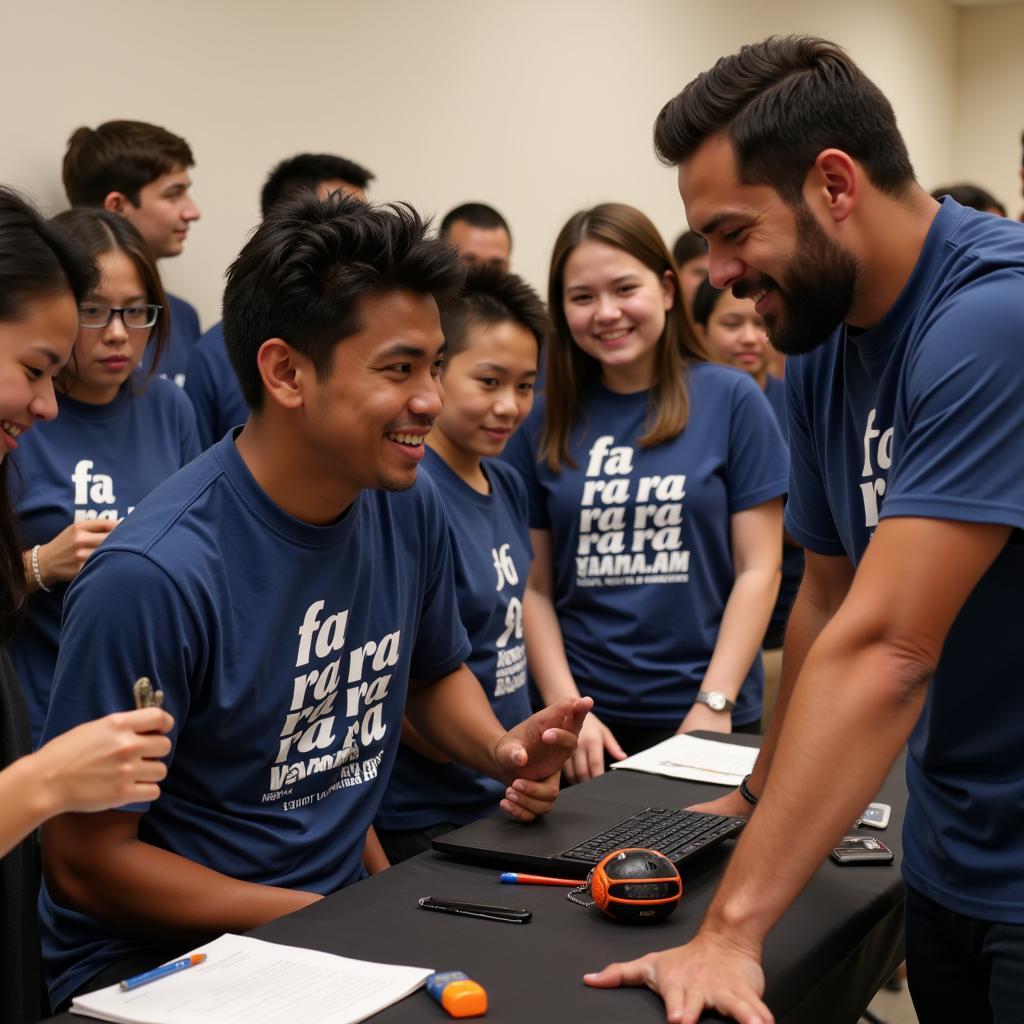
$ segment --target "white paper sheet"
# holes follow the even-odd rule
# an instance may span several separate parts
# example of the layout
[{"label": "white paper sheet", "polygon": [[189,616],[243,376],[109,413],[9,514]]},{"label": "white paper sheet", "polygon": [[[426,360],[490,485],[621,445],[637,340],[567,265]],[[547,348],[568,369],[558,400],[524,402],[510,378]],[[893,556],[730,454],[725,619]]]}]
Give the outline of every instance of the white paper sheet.
[{"label": "white paper sheet", "polygon": [[309,1024],[357,1024],[419,988],[433,969],[372,963],[226,933],[216,940],[191,952],[208,954],[206,961],[125,993],[116,985],[73,999],[71,1012],[123,1024],[274,1024],[285,1020]]},{"label": "white paper sheet", "polygon": [[613,768],[623,768],[676,778],[736,786],[751,772],[758,753],[756,748],[682,735],[678,735],[612,765]]}]

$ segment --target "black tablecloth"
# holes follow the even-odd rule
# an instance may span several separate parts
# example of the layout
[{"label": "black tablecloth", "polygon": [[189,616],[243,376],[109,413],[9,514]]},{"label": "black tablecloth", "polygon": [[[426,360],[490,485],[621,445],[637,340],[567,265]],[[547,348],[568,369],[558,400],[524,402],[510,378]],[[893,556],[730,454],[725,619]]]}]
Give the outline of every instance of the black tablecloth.
[{"label": "black tablecloth", "polygon": [[[582,975],[614,961],[681,944],[693,935],[713,894],[733,844],[728,843],[683,867],[684,896],[680,907],[665,923],[630,927],[568,902],[565,888],[501,885],[495,869],[458,863],[438,854],[425,854],[331,896],[306,909],[251,932],[255,937],[363,959],[464,971],[487,989],[490,1005],[486,1020],[519,1024],[584,1021],[588,1024],[665,1021],[660,999],[644,989],[593,990],[583,986]],[[767,981],[766,1001],[782,1024],[854,1024],[864,1006],[903,958],[903,886],[899,874],[901,829],[906,799],[901,759],[878,797],[894,807],[889,827],[879,836],[897,855],[894,865],[839,866],[827,861],[767,939],[764,958]],[[724,792],[719,788],[617,770],[588,784],[610,796],[662,806],[682,806]],[[526,908],[534,912],[530,924],[517,925],[424,912],[416,903],[424,895]],[[448,1020],[444,1011],[422,990],[374,1018],[384,1024]],[[800,842],[799,821],[793,824],[793,843]],[[81,1020],[62,1014],[59,1021]]]}]

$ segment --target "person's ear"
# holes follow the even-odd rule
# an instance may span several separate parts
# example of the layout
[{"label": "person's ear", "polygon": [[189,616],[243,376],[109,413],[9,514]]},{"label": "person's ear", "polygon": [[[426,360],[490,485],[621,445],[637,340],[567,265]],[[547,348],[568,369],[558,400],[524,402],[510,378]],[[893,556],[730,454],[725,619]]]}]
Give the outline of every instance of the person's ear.
[{"label": "person's ear", "polygon": [[272,338],[263,342],[257,353],[257,364],[265,392],[269,398],[285,409],[301,408],[305,401],[305,385],[312,368],[308,358],[297,352],[284,339]]},{"label": "person's ear", "polygon": [[102,208],[106,211],[120,215],[124,215],[128,200],[124,193],[117,191],[112,191],[104,197]]},{"label": "person's ear", "polygon": [[804,194],[812,208],[820,211],[833,221],[840,222],[847,219],[859,203],[861,196],[861,167],[844,151],[830,147],[820,152],[808,174],[804,189]]},{"label": "person's ear", "polygon": [[664,308],[667,313],[672,309],[675,299],[676,291],[678,287],[678,279],[676,273],[672,271],[665,271],[661,279],[661,283],[664,299]]}]

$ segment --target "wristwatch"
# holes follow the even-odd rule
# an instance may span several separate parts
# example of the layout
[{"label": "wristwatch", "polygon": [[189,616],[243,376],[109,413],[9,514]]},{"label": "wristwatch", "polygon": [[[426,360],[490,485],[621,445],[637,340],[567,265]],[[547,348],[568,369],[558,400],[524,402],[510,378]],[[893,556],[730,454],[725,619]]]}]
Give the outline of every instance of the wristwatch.
[{"label": "wristwatch", "polygon": [[736,706],[734,701],[729,700],[724,694],[719,691],[702,691],[697,692],[696,698],[696,702],[705,704],[714,711],[719,712],[728,710],[729,711],[733,710]]}]

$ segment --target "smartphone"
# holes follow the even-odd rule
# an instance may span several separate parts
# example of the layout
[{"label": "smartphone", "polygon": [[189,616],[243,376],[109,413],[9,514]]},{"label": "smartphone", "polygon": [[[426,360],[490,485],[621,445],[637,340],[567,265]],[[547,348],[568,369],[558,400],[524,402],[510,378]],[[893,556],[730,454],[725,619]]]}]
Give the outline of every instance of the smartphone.
[{"label": "smartphone", "polygon": [[873,837],[867,836],[845,836],[831,853],[832,859],[840,864],[872,863],[885,864],[892,863],[894,857],[892,851],[883,843]]},{"label": "smartphone", "polygon": [[423,897],[418,900],[420,908],[446,913],[487,919],[510,923],[520,924],[530,922],[533,912],[523,909],[468,903],[432,897]]}]

